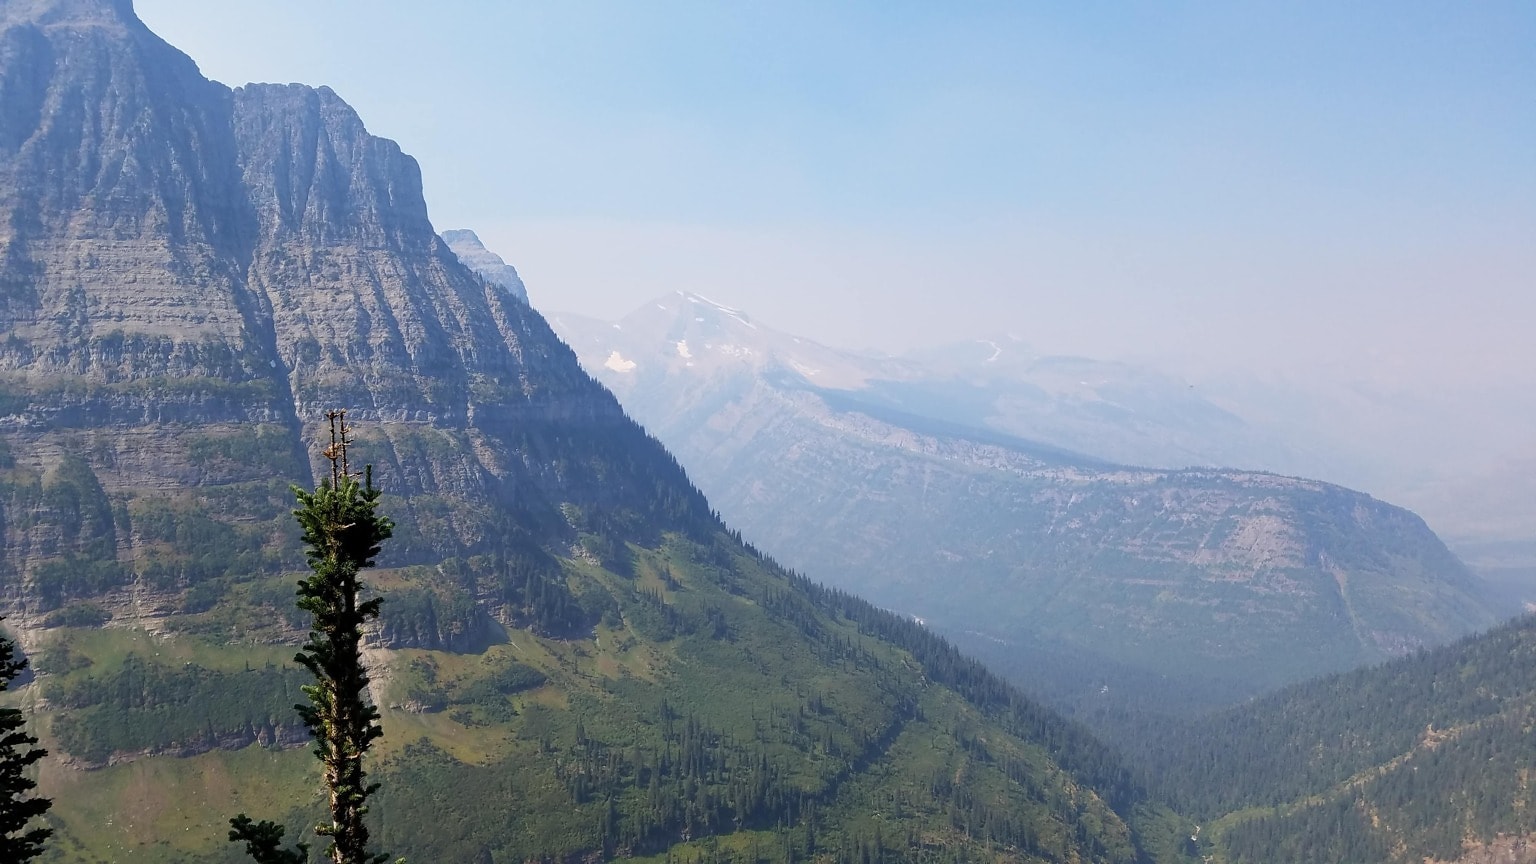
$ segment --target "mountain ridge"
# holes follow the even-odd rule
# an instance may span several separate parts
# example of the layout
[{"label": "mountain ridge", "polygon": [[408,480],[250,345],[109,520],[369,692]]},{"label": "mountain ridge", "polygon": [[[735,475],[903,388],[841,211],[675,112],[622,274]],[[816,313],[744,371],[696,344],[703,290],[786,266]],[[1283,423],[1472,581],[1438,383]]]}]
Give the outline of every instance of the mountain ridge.
[{"label": "mountain ridge", "polygon": [[[697,356],[681,359],[700,369],[746,359],[757,365],[776,363],[823,388],[860,391],[866,400],[917,413],[943,413],[970,426],[1085,453],[1116,463],[1161,468],[1241,466],[1237,453],[1265,453],[1265,462],[1290,462],[1283,443],[1270,440],[1181,380],[1133,366],[1078,357],[1037,355],[1021,339],[1005,336],[972,340],[897,355],[834,348],[754,322],[744,313],[689,292],[675,292],[648,302],[614,323],[555,312],[550,317],[579,354],[598,342],[620,352],[648,354],[652,358],[638,376],[690,365],[673,356],[656,357],[650,343],[625,345],[627,334],[669,332],[668,341],[694,344]],[[1231,440],[1243,442],[1234,451]]]},{"label": "mountain ridge", "polygon": [[[966,370],[1000,355],[966,348],[929,372],[909,358],[863,357],[760,327],[745,328],[743,313],[720,314],[702,300],[679,295],[650,302],[610,327],[552,317],[589,369],[681,459],[716,506],[751,539],[796,568],[918,617],[1064,708],[1096,717],[1109,690],[1141,704],[1180,712],[1247,699],[1262,689],[1439,643],[1495,622],[1496,614],[1478,582],[1416,515],[1343,487],[1276,473],[1227,468],[1134,468],[980,424],[998,405],[964,386]],[[1080,360],[1056,362],[1037,391],[1096,392]],[[1090,422],[1119,423],[1123,405]]]}]

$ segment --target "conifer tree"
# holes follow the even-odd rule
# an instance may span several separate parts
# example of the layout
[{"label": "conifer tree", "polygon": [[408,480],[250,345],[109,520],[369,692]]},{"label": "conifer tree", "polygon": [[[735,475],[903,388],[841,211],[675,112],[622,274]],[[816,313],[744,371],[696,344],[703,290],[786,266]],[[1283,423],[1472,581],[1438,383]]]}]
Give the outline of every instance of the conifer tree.
[{"label": "conifer tree", "polygon": [[[376,512],[381,492],[373,486],[371,465],[365,471],[362,483],[347,467],[349,432],[344,411],[330,411],[331,445],[325,452],[333,471],[312,493],[294,486],[299,508],[293,512],[302,530],[312,574],[299,583],[297,605],[313,615],[310,637],[295,659],[313,674],[317,683],[303,687],[310,704],[295,706],[316,742],[315,754],[322,762],[324,791],[329,803],[330,822],[317,825],[316,834],[332,838],[325,857],[333,864],[382,864],[389,856],[368,851],[369,833],[363,818],[368,811],[366,801],[378,786],[367,782],[362,760],[373,741],[382,735],[378,711],[367,699],[368,676],[361,655],[362,626],[378,615],[382,599],[360,600],[363,589],[359,571],[373,565],[383,542],[392,535],[392,522]],[[246,843],[246,850],[258,864],[300,864],[307,860],[308,845],[300,843],[294,851],[280,848],[284,828],[268,821],[256,823],[243,814],[231,820],[230,841]]]},{"label": "conifer tree", "polygon": [[[52,833],[51,829],[39,827],[28,830],[27,826],[51,807],[50,799],[26,796],[37,784],[26,775],[26,770],[48,753],[35,747],[39,740],[25,731],[25,716],[20,708],[2,708],[0,712],[0,862],[25,862],[40,856],[45,841]],[[16,658],[14,643],[0,635],[0,692],[8,689],[10,684],[28,665],[26,658]]]}]

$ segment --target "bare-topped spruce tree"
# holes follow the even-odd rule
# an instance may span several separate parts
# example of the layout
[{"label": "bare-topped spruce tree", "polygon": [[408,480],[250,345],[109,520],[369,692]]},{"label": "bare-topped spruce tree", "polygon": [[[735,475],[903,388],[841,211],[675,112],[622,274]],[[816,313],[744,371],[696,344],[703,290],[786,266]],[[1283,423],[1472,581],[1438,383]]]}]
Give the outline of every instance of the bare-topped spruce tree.
[{"label": "bare-topped spruce tree", "polygon": [[[323,781],[330,808],[330,822],[317,825],[316,834],[332,838],[325,857],[331,864],[382,864],[389,856],[368,851],[369,833],[364,821],[367,799],[378,787],[367,783],[362,759],[375,739],[382,735],[377,709],[366,698],[369,680],[361,654],[362,627],[379,613],[381,598],[360,601],[360,571],[373,565],[383,542],[392,535],[392,521],[376,513],[381,492],[373,486],[371,464],[362,474],[362,480],[348,468],[348,450],[351,440],[345,409],[328,412],[332,439],[324,454],[333,469],[312,493],[294,486],[299,508],[293,512],[303,531],[311,575],[299,583],[297,605],[313,615],[310,636],[295,660],[313,673],[317,683],[303,687],[310,704],[295,706],[316,742],[315,754],[323,764]],[[282,848],[283,827],[269,821],[254,822],[243,813],[231,820],[230,841],[246,843],[246,850],[258,864],[306,864],[309,845],[300,842],[294,849]]]}]

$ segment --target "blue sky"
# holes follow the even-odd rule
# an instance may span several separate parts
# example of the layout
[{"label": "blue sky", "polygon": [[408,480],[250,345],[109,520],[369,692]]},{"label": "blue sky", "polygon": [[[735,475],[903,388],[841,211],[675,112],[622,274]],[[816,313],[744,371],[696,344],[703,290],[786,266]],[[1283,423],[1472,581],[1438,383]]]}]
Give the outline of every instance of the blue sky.
[{"label": "blue sky", "polygon": [[1049,351],[1171,359],[1192,367],[1288,368],[1311,362],[1389,382],[1536,381],[1536,49],[1536,5],[1529,2],[1222,3],[608,2],[403,2],[347,0],[137,0],[141,18],[225,84],[265,79],[330,85],[357,108],[374,133],[395,139],[421,162],[437,227],[471,227],[522,271],[538,307],[614,317],[666,290],[691,289],[750,311],[770,324],[839,345],[893,349],[1007,330]]}]

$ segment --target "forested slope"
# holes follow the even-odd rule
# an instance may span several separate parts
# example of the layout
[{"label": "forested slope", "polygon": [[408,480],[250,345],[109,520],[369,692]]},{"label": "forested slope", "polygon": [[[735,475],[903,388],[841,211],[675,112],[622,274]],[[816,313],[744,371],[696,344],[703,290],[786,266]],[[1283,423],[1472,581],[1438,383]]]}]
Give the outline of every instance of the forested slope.
[{"label": "forested slope", "polygon": [[1388,861],[1456,860],[1466,846],[1486,845],[1503,835],[1536,835],[1530,775],[1536,754],[1536,619],[1528,616],[1478,636],[1375,667],[1296,685],[1193,725],[1148,730],[1138,754],[1154,789],[1185,812],[1209,823],[1205,835],[1223,860],[1235,862]]}]

